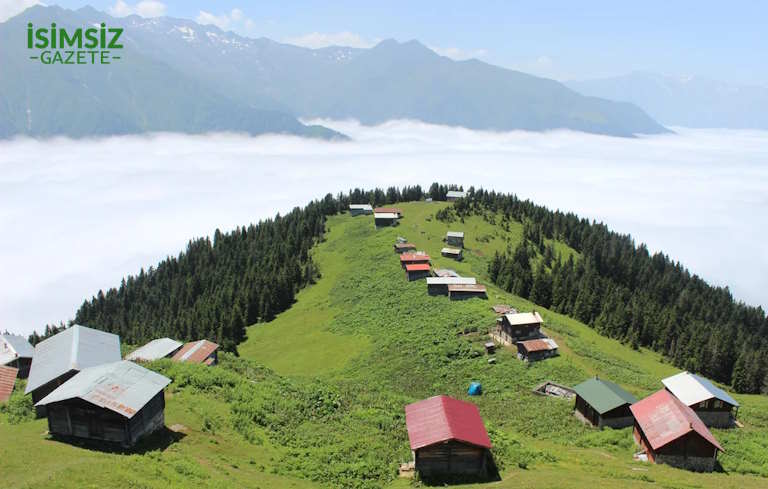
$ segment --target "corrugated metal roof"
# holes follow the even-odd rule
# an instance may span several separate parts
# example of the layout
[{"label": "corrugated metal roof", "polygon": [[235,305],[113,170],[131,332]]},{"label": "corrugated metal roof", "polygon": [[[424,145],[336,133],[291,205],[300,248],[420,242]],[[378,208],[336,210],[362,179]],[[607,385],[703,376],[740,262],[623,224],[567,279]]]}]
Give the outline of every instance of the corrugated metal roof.
[{"label": "corrugated metal roof", "polygon": [[549,338],[545,338],[541,339],[536,339],[523,341],[517,343],[523,345],[526,351],[530,352],[541,351],[547,351],[557,349],[558,347],[557,343],[553,339]]},{"label": "corrugated metal roof", "polygon": [[18,373],[18,369],[12,367],[0,366],[0,403],[8,401],[14,389],[15,381]]},{"label": "corrugated metal roof", "polygon": [[368,204],[350,204],[349,209],[352,210],[356,210],[373,211],[372,205]]},{"label": "corrugated metal roof", "polygon": [[450,284],[447,286],[449,292],[465,292],[482,293],[486,293],[486,288],[484,285],[476,284]]},{"label": "corrugated metal roof", "polygon": [[439,277],[459,277],[459,275],[455,270],[449,269],[434,269],[434,273]]},{"label": "corrugated metal roof", "polygon": [[665,390],[661,390],[630,406],[631,411],[653,450],[657,450],[691,432],[695,432],[722,452],[723,449],[718,442],[693,410],[684,404],[669,392]]},{"label": "corrugated metal roof", "polygon": [[462,191],[455,191],[451,190],[453,191],[448,191],[446,195],[447,198],[462,198],[466,197],[466,192]]},{"label": "corrugated metal roof", "polygon": [[136,361],[150,361],[166,357],[174,352],[178,349],[183,346],[183,343],[169,338],[161,338],[153,340],[126,356],[125,360]]},{"label": "corrugated metal roof", "polygon": [[682,372],[662,380],[663,385],[687,406],[692,406],[706,400],[713,398],[719,399],[733,406],[740,406],[736,400],[723,390],[715,386],[708,380],[695,374],[687,372]]},{"label": "corrugated metal roof", "polygon": [[520,313],[513,313],[505,314],[504,316],[509,324],[513,326],[520,325],[534,324],[539,323],[543,323],[543,320],[540,314],[536,311],[532,312]]},{"label": "corrugated metal roof", "polygon": [[129,361],[119,361],[84,369],[56,389],[35,405],[42,406],[70,399],[79,398],[98,406],[115,412],[130,419],[159,392],[163,390],[172,380]]},{"label": "corrugated metal roof", "polygon": [[207,340],[198,340],[200,341],[190,342],[185,344],[171,359],[181,362],[200,363],[204,363],[212,353],[218,349],[219,345]]},{"label": "corrugated metal roof", "polygon": [[599,413],[603,414],[623,405],[637,402],[636,398],[613,382],[597,378],[591,378],[573,387],[573,390],[583,399]]},{"label": "corrugated metal roof", "polygon": [[402,210],[398,208],[390,207],[376,207],[378,208],[374,208],[374,212],[377,213],[387,213],[402,214]]},{"label": "corrugated metal roof", "polygon": [[404,253],[400,255],[400,262],[419,261],[417,262],[429,261],[430,259],[429,255],[422,253]]},{"label": "corrugated metal roof", "polygon": [[407,272],[424,271],[429,271],[431,266],[427,263],[416,263],[414,264],[408,264],[405,266]]},{"label": "corrugated metal roof", "polygon": [[34,353],[34,348],[25,337],[19,335],[9,334],[2,334],[0,338],[15,354],[19,358],[32,358]]},{"label": "corrugated metal roof", "polygon": [[407,405],[405,409],[407,427],[411,449],[414,450],[446,441],[455,440],[485,448],[491,448],[491,443],[478,410],[474,404],[442,395]]},{"label": "corrugated metal roof", "polygon": [[410,243],[397,243],[393,246],[397,249],[415,249],[416,247],[414,244]]},{"label": "corrugated metal roof", "polygon": [[493,311],[498,314],[518,313],[517,312],[517,310],[508,305],[507,305],[499,304],[501,305],[496,305],[492,306]]},{"label": "corrugated metal roof", "polygon": [[446,234],[447,237],[451,237],[462,238],[464,237],[464,232],[450,231],[449,230]]},{"label": "corrugated metal roof", "polygon": [[78,325],[74,325],[36,345],[27,386],[26,393],[30,392],[71,370],[78,370],[121,360],[119,336],[113,334]]},{"label": "corrugated metal roof", "polygon": [[396,219],[399,217],[398,214],[394,213],[374,213],[374,218],[377,219]]},{"label": "corrugated metal roof", "polygon": [[461,285],[476,284],[476,278],[472,277],[430,277],[426,279],[427,281],[427,285]]},{"label": "corrugated metal roof", "polygon": [[448,254],[461,254],[463,250],[452,248],[445,247],[441,249],[441,253]]}]

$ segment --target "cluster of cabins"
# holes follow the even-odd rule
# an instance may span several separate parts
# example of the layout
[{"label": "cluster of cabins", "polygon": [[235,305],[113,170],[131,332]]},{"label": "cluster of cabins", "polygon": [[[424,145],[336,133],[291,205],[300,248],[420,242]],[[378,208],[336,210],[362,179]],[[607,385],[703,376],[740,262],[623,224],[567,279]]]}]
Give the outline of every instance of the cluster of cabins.
[{"label": "cluster of cabins", "polygon": [[[61,332],[38,343],[34,348],[20,336],[2,335],[3,362],[15,355],[14,360],[0,367],[0,403],[12,392],[17,373],[28,373],[25,395],[31,394],[38,417],[47,417],[50,435],[65,439],[76,438],[108,443],[127,448],[132,446],[140,439],[164,426],[164,389],[172,380],[134,363],[168,357],[176,361],[212,365],[216,363],[218,345],[207,340],[194,341],[186,344],[167,338],[154,340],[122,359],[119,336],[80,325],[74,325]],[[14,370],[12,380],[7,373],[8,369]],[[6,385],[10,378],[10,390]]]},{"label": "cluster of cabins", "polygon": [[399,223],[399,220],[403,217],[403,213],[401,209],[392,207],[380,207],[374,208],[369,204],[349,204],[349,212],[351,216],[368,215],[373,215],[374,221],[376,227],[395,226]]},{"label": "cluster of cabins", "polygon": [[709,380],[689,372],[682,372],[662,380],[664,388],[639,401],[615,383],[595,377],[572,388],[576,395],[575,416],[596,427],[622,428],[632,426],[635,441],[642,451],[640,458],[653,462],[698,471],[711,471],[715,469],[718,453],[724,450],[707,427],[728,428],[735,425],[739,403],[724,391],[712,384]]},{"label": "cluster of cabins", "polygon": [[493,306],[494,311],[500,315],[497,319],[496,328],[489,334],[494,341],[502,344],[516,347],[518,359],[528,362],[538,361],[558,355],[558,345],[554,340],[544,335],[541,329],[543,322],[541,315],[536,311],[519,313],[514,309],[504,305]]}]

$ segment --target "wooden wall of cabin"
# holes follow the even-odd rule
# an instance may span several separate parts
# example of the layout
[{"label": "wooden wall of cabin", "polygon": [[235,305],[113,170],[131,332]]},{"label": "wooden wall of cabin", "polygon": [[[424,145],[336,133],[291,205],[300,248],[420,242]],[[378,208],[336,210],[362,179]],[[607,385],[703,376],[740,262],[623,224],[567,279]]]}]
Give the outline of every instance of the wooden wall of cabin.
[{"label": "wooden wall of cabin", "polygon": [[415,458],[415,468],[424,477],[439,477],[456,475],[461,476],[484,476],[487,469],[486,462],[489,455],[486,449],[454,441],[450,441],[422,448],[416,451]]},{"label": "wooden wall of cabin", "polygon": [[[57,388],[79,372],[75,370],[72,370],[64,374],[43,385],[32,391],[31,396],[34,404],[40,401],[47,396]],[[47,412],[46,406],[35,407],[37,417],[45,417]]]}]

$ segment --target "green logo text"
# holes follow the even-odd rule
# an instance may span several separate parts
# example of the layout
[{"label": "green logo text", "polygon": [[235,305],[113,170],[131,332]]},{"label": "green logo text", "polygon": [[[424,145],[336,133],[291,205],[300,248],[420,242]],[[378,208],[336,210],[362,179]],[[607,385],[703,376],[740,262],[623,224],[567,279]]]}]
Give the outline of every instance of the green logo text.
[{"label": "green logo text", "polygon": [[55,64],[110,64],[114,60],[118,60],[122,57],[113,53],[124,47],[120,42],[120,38],[123,32],[123,28],[107,28],[106,23],[101,23],[99,27],[79,28],[68,31],[63,28],[57,28],[56,23],[51,23],[49,27],[35,28],[32,23],[28,23],[27,30],[27,49],[38,51],[36,55],[30,55],[29,59],[38,60],[46,65]]}]

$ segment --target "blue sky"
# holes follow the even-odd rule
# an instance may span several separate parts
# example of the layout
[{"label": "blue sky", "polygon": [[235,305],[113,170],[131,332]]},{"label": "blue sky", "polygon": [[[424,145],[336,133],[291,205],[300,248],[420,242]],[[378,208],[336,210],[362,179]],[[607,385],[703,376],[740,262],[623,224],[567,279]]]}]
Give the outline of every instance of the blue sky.
[{"label": "blue sky", "polygon": [[[240,0],[205,1],[139,0],[61,0],[55,3],[74,9],[89,3],[98,9],[116,12],[140,12],[150,16],[161,12],[169,16],[205,20],[245,35],[316,46],[331,42],[366,46],[388,37],[403,40],[417,39],[442,53],[456,58],[477,57],[492,63],[558,79],[579,79],[617,75],[636,70],[683,76],[701,76],[725,81],[768,86],[768,64],[765,60],[768,44],[764,23],[768,17],[768,2],[754,1],[709,2],[705,1],[655,1],[633,2],[599,1],[546,1],[537,2],[491,1],[473,3],[457,1],[407,1],[392,0],[385,2],[339,0],[333,1],[269,1],[249,2]],[[18,4],[36,0],[10,0]],[[9,0],[0,0],[2,9]]]}]

